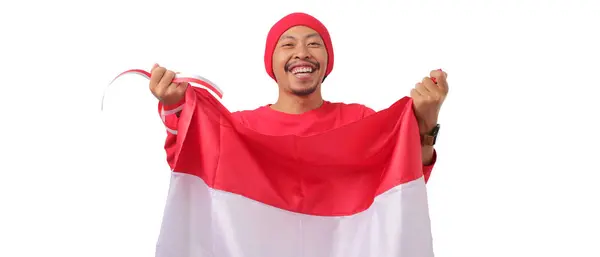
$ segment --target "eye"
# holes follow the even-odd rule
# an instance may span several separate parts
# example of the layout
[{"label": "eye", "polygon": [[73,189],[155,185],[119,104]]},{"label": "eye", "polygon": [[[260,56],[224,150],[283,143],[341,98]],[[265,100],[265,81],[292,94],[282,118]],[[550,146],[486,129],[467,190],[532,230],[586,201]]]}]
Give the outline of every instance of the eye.
[{"label": "eye", "polygon": [[282,44],[282,47],[291,47],[294,45],[291,43],[286,43]]},{"label": "eye", "polygon": [[308,46],[321,46],[321,44],[317,42],[313,42],[308,44],[310,45]]}]

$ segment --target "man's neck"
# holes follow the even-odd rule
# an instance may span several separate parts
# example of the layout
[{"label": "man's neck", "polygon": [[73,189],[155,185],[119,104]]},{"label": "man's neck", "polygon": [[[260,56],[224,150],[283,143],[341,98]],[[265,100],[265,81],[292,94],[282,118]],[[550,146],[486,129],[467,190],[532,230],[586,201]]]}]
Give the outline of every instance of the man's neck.
[{"label": "man's neck", "polygon": [[292,114],[300,114],[319,108],[324,102],[321,96],[318,92],[316,92],[308,96],[303,97],[292,95],[280,95],[276,103],[272,104],[270,107],[275,110],[285,113]]}]

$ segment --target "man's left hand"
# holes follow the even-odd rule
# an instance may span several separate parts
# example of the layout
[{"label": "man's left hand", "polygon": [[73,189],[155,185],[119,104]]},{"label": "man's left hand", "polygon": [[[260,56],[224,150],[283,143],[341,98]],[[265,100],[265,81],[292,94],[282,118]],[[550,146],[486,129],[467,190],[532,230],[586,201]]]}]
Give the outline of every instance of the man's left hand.
[{"label": "man's left hand", "polygon": [[412,96],[415,115],[419,126],[420,134],[423,135],[429,133],[436,126],[440,109],[448,93],[447,74],[440,69],[438,70],[434,70],[430,72],[430,77],[426,77],[420,82],[416,84],[415,88],[411,90],[410,96]]}]

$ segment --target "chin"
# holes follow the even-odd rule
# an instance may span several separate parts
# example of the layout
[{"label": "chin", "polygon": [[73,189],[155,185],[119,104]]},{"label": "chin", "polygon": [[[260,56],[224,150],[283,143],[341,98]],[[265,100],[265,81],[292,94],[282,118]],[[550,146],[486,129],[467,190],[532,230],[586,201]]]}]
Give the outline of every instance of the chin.
[{"label": "chin", "polygon": [[295,87],[291,87],[290,90],[294,95],[301,96],[307,96],[312,94],[317,91],[318,87],[319,86],[316,85],[312,86],[308,86],[310,87],[303,86]]}]

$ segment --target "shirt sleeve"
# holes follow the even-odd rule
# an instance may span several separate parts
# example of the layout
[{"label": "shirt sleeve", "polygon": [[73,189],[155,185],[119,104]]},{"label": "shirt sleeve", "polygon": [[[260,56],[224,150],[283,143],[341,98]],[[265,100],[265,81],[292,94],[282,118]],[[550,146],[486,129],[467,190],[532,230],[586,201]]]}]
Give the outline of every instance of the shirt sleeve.
[{"label": "shirt sleeve", "polygon": [[159,110],[158,110],[162,121],[166,128],[167,132],[168,132],[175,135],[177,134],[177,126],[179,118],[177,117],[177,113],[178,113],[183,109],[184,103],[182,102],[175,105],[163,105],[160,101],[158,105]]},{"label": "shirt sleeve", "polygon": [[185,100],[182,101],[176,104],[172,105],[164,105],[159,101],[158,107],[158,111],[167,133],[167,136],[165,142],[165,148],[167,155],[167,161],[172,168],[174,163],[176,153],[178,128],[179,118],[177,114],[183,109]]}]

